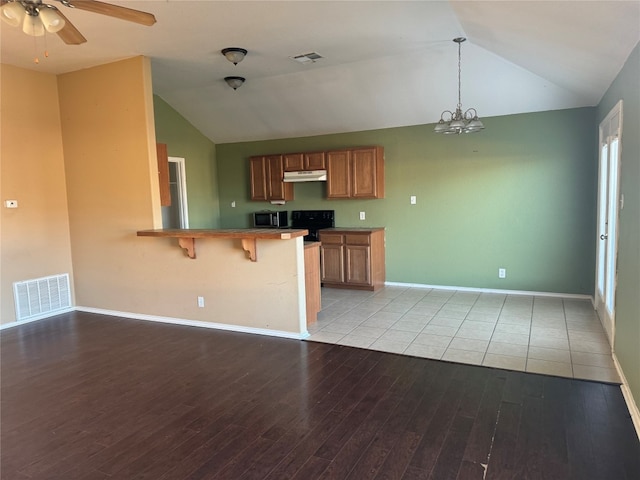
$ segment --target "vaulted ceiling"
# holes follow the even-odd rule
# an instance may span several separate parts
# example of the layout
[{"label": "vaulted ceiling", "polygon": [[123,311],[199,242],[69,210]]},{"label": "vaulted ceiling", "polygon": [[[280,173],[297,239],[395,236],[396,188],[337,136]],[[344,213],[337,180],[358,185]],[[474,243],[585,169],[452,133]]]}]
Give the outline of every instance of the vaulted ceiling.
[{"label": "vaulted ceiling", "polygon": [[[474,107],[484,117],[596,105],[640,39],[640,0],[620,1],[229,1],[150,0],[109,2],[153,13],[158,22],[150,28],[81,10],[68,9],[51,0],[86,37],[87,43],[77,46],[66,45],[55,35],[33,38],[3,23],[1,27],[1,62],[56,75],[137,55],[151,57],[154,91],[215,143],[223,143],[346,132],[437,122],[442,111],[454,109],[457,102],[457,46],[451,39],[462,35],[469,40],[462,45],[462,108]],[[226,60],[219,50],[236,46],[248,49],[248,56],[236,66]],[[297,63],[290,57],[314,51],[324,57],[310,64]],[[247,78],[245,84],[234,92],[222,79],[230,74]],[[34,54],[40,58],[40,64],[33,64]]]}]

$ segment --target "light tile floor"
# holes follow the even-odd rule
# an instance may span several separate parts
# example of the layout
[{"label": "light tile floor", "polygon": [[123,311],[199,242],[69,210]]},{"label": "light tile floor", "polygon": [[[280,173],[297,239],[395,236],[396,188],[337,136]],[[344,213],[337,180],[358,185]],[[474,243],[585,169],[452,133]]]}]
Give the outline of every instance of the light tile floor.
[{"label": "light tile floor", "polygon": [[376,292],[322,288],[322,309],[316,323],[309,326],[310,340],[351,346],[434,359],[566,377],[618,383],[620,379],[615,369],[608,340],[590,301],[578,299],[474,292],[393,286],[387,286]]}]

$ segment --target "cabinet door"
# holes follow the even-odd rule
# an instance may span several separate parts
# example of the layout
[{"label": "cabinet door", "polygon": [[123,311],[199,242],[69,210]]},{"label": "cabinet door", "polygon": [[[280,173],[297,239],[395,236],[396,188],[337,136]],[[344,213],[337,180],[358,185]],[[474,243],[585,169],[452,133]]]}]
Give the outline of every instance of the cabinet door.
[{"label": "cabinet door", "polygon": [[267,178],[266,164],[264,157],[250,157],[250,184],[251,200],[260,201],[268,201]]},{"label": "cabinet door", "polygon": [[343,255],[344,250],[342,245],[334,244],[326,245],[324,243],[321,247],[321,279],[323,282],[342,283],[344,282]]},{"label": "cabinet door", "polygon": [[352,150],[351,154],[352,178],[352,187],[351,196],[354,198],[378,198],[377,183],[377,153],[375,148],[368,148],[366,149],[360,149]]},{"label": "cabinet door", "polygon": [[283,157],[280,155],[265,156],[266,162],[268,196],[268,200],[273,201],[285,201],[293,199],[293,183],[283,183],[284,172]]},{"label": "cabinet door", "polygon": [[283,155],[284,167],[284,171],[290,172],[293,171],[301,171],[305,170],[304,163],[304,155],[301,153],[297,154],[287,154]]},{"label": "cabinet door", "polygon": [[308,153],[304,154],[304,170],[322,170],[326,169],[325,154],[324,152],[315,152],[313,153]]},{"label": "cabinet door", "polygon": [[156,146],[160,193],[160,198],[161,206],[171,206],[170,180],[169,175],[169,166],[167,144],[157,143]]},{"label": "cabinet door", "polygon": [[371,281],[370,247],[362,245],[345,245],[345,282],[349,284],[370,285]]},{"label": "cabinet door", "polygon": [[351,195],[351,180],[350,155],[348,150],[336,151],[327,152],[326,158],[327,168],[327,198],[349,198]]}]

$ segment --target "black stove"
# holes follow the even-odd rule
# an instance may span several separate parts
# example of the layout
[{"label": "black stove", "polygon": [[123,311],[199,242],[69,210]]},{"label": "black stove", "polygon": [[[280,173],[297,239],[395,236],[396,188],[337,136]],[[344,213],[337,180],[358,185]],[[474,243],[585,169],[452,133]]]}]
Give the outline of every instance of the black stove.
[{"label": "black stove", "polygon": [[291,220],[291,227],[295,229],[307,229],[310,233],[304,237],[305,241],[319,241],[318,230],[325,228],[331,228],[335,227],[335,210],[300,210],[298,211],[292,211]]}]

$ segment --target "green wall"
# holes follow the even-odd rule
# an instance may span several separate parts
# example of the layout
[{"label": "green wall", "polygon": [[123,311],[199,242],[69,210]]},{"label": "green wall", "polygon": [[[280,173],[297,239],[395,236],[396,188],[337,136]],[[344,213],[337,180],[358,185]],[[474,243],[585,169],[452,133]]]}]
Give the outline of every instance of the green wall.
[{"label": "green wall", "polygon": [[169,105],[158,96],[154,95],[154,113],[157,143],[166,143],[169,156],[185,158],[185,165],[187,181],[187,196],[189,211],[189,228],[219,228],[218,182],[217,178],[215,145]]},{"label": "green wall", "polygon": [[[217,145],[221,227],[249,227],[250,213],[257,210],[336,209],[336,226],[386,226],[386,255],[387,281],[420,284],[591,294],[594,288],[595,223],[597,168],[597,137],[595,107],[482,119],[487,127],[483,133],[458,136],[442,136],[433,133],[433,125],[427,125],[312,137]],[[249,201],[248,160],[250,155],[328,149],[379,144],[385,148],[386,198],[377,200],[325,200],[325,183],[303,183],[295,185],[295,200],[281,206]],[[499,267],[507,268],[507,279],[497,279]],[[410,205],[409,195],[417,195],[417,205]],[[366,221],[359,221],[359,211],[366,211]]]},{"label": "green wall", "polygon": [[617,285],[615,308],[615,353],[623,369],[636,402],[640,401],[640,95],[639,91],[640,77],[640,44],[635,47],[623,68],[602,99],[597,110],[597,121],[602,121],[617,102],[623,99],[623,121],[621,143],[621,176],[620,191],[624,196],[624,208],[620,211],[619,229]]}]

